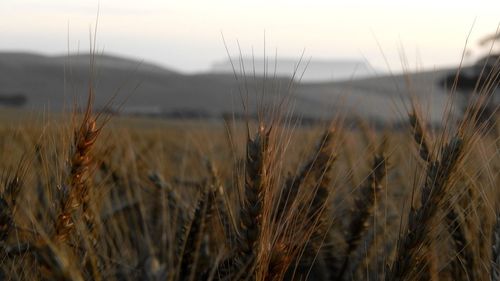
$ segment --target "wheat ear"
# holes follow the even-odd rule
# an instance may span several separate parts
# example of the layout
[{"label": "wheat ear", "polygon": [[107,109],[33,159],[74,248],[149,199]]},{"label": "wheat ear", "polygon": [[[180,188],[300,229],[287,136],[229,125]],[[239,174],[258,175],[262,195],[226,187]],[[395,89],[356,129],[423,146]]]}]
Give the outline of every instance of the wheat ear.
[{"label": "wheat ear", "polygon": [[446,196],[451,187],[451,180],[463,156],[464,150],[464,141],[457,133],[451,140],[442,150],[441,156],[439,161],[435,161],[428,166],[421,196],[421,206],[417,209],[411,208],[409,215],[407,228],[404,235],[398,243],[395,259],[385,279],[388,281],[414,279],[425,264],[422,251],[428,247],[428,235],[430,234],[435,223],[437,213],[446,201]]},{"label": "wheat ear", "polygon": [[[355,201],[355,208],[353,213],[353,217],[349,225],[348,234],[346,238],[347,246],[346,254],[342,265],[337,276],[337,280],[343,280],[347,270],[352,253],[357,249],[362,237],[366,232],[368,228],[371,224],[370,219],[373,215],[376,206],[375,204],[383,189],[383,180],[387,172],[387,158],[384,153],[385,140],[378,153],[373,158],[372,169],[368,177],[366,184],[361,187],[361,195]],[[355,267],[350,270],[355,271]]]},{"label": "wheat ear", "polygon": [[246,158],[245,188],[244,195],[244,200],[240,214],[240,221],[238,251],[238,255],[236,261],[240,268],[251,266],[255,263],[255,259],[257,255],[262,223],[262,210],[268,177],[269,139],[271,130],[266,130],[262,124],[253,140],[247,137]]},{"label": "wheat ear", "polygon": [[84,220],[89,224],[93,225],[93,220],[92,215],[88,207],[89,201],[89,174],[92,164],[91,150],[100,132],[100,128],[97,127],[95,118],[92,112],[92,91],[90,91],[86,110],[80,126],[76,131],[74,137],[74,151],[71,158],[71,163],[69,179],[69,185],[66,190],[63,190],[62,208],[56,222],[56,239],[60,241],[67,241],[69,236],[75,227],[73,217],[82,207]]}]

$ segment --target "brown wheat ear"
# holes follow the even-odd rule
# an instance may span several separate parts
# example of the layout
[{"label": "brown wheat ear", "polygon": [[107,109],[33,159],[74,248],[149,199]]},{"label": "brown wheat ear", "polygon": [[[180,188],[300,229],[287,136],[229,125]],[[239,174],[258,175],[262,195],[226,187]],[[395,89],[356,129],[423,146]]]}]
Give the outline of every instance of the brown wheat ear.
[{"label": "brown wheat ear", "polygon": [[73,145],[74,149],[71,159],[71,163],[69,179],[69,183],[67,190],[63,190],[62,207],[56,222],[56,239],[60,241],[66,241],[68,237],[75,227],[73,217],[79,210],[82,206],[82,212],[83,218],[88,225],[94,225],[93,217],[89,208],[89,174],[92,164],[91,150],[101,130],[96,124],[96,118],[93,116],[91,103],[92,92],[89,93],[89,101],[83,119],[79,128],[75,132]]},{"label": "brown wheat ear", "polygon": [[[333,144],[333,128],[323,134],[318,143],[314,152],[305,165],[303,165],[297,175],[289,175],[286,181],[282,193],[281,191],[277,212],[278,219],[284,217],[293,205],[300,189],[306,183],[307,179],[312,178],[314,184],[318,187],[327,186],[330,182],[328,175],[327,175],[335,158],[332,154],[333,154],[332,148]],[[320,184],[322,180],[324,184]],[[321,190],[320,193],[325,190]]]},{"label": "brown wheat ear", "polygon": [[317,149],[316,158],[313,165],[311,167],[311,172],[314,177],[313,191],[314,195],[308,209],[308,220],[312,225],[314,229],[311,238],[312,245],[317,252],[325,237],[328,227],[328,213],[329,209],[326,204],[330,194],[330,186],[332,182],[331,171],[336,157],[334,152],[335,144],[335,130],[332,129],[325,132],[322,137]]},{"label": "brown wheat ear", "polygon": [[[278,214],[283,213],[278,218],[284,223],[288,233],[277,242],[274,248],[269,268],[276,276],[295,274],[300,278],[304,278],[312,268],[325,270],[322,258],[316,259],[328,234],[329,220],[329,209],[327,203],[329,198],[331,186],[331,170],[336,159],[335,154],[337,136],[334,127],[323,133],[309,161],[303,167],[291,185],[289,178],[282,194],[286,203],[277,206],[284,209],[278,209]],[[300,254],[297,266],[297,273],[291,266]],[[299,188],[301,192],[299,197]]]},{"label": "brown wheat ear", "polygon": [[[453,206],[450,206],[446,217],[446,221],[455,246],[455,249],[457,254],[452,263],[454,277],[457,281],[464,273],[467,278],[465,280],[472,280],[472,270],[474,262],[473,254],[469,248],[470,248],[465,232],[464,225],[461,221]],[[423,124],[422,119],[418,111],[414,108],[412,113],[409,114],[409,121],[413,131],[413,138],[417,145],[418,145],[421,159],[425,162],[425,165],[432,165],[436,160],[430,151],[430,145],[431,141],[428,133],[425,129],[425,125]]]},{"label": "brown wheat ear", "polygon": [[424,183],[421,194],[421,206],[417,209],[411,208],[409,215],[407,228],[404,235],[398,243],[396,253],[396,257],[385,279],[388,281],[393,280],[413,280],[421,271],[425,266],[426,259],[422,256],[428,247],[428,236],[432,231],[432,227],[435,226],[437,213],[446,202],[447,195],[452,185],[453,176],[464,154],[464,141],[458,133],[451,140],[442,150],[439,161],[435,161],[428,166]]},{"label": "brown wheat ear", "polygon": [[[337,275],[337,280],[343,280],[344,276],[347,272],[352,253],[357,249],[363,235],[364,235],[371,224],[370,219],[374,214],[377,199],[379,198],[384,186],[383,184],[383,180],[387,172],[387,158],[384,151],[386,145],[386,141],[385,139],[382,145],[381,145],[378,153],[373,158],[372,169],[365,184],[361,188],[361,194],[355,201],[355,207],[352,219],[349,225],[348,234],[346,238],[347,246],[347,251],[342,266]],[[355,271],[355,268],[351,268],[350,271]]]},{"label": "brown wheat ear", "polygon": [[261,235],[262,218],[262,210],[268,177],[269,145],[270,130],[266,131],[265,127],[261,125],[254,140],[247,138],[245,183],[244,198],[240,213],[240,224],[238,236],[238,253],[235,262],[240,272],[246,272],[242,269],[253,267],[259,249],[259,239]]},{"label": "brown wheat ear", "polygon": [[420,115],[415,108],[412,113],[409,114],[409,122],[411,127],[413,131],[413,137],[418,146],[419,150],[420,157],[425,161],[429,161],[431,157],[430,146],[430,142],[429,137],[424,124]]},{"label": "brown wheat ear", "polygon": [[453,268],[452,274],[454,275],[454,279],[457,280],[463,279],[466,280],[475,280],[474,276],[474,266],[475,268],[474,254],[469,243],[470,242],[466,235],[465,229],[465,225],[464,221],[460,218],[457,212],[455,211],[453,206],[450,206],[450,210],[448,212],[446,216],[446,221],[455,246],[456,256],[451,263]]},{"label": "brown wheat ear", "polygon": [[209,269],[200,268],[200,251],[202,244],[203,237],[207,231],[207,225],[209,222],[213,212],[213,202],[214,198],[211,190],[203,190],[196,207],[193,219],[185,229],[186,236],[184,240],[179,267],[179,277],[183,280],[197,280],[194,278],[199,278],[202,274],[207,273]]}]

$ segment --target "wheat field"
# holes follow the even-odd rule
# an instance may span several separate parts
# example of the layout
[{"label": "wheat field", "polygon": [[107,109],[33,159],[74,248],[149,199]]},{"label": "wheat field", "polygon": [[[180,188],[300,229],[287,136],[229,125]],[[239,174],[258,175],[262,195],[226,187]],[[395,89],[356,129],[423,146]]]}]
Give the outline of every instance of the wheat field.
[{"label": "wheat field", "polygon": [[488,81],[472,92],[467,108],[459,115],[452,114],[455,94],[451,92],[449,107],[439,126],[429,127],[417,100],[409,107],[404,128],[373,129],[367,119],[348,124],[342,116],[320,123],[303,126],[287,117],[287,110],[272,104],[259,105],[257,120],[173,121],[118,117],[94,110],[92,104],[94,89],[89,85],[88,103],[72,113],[31,117],[23,121],[12,122],[20,113],[3,116],[0,128],[0,275],[1,280],[385,280],[500,280],[500,217],[499,210],[500,132],[495,111],[485,110],[498,84],[500,72],[497,64]]}]

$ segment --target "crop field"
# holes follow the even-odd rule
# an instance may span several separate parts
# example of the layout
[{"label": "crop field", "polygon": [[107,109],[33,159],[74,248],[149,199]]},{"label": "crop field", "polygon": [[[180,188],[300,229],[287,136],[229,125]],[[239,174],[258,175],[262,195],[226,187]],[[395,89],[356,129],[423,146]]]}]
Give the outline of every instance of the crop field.
[{"label": "crop field", "polygon": [[89,99],[80,112],[50,115],[2,110],[0,126],[0,280],[500,280],[500,222],[499,218],[500,156],[499,128],[494,110],[485,110],[498,82],[498,66],[492,78],[473,93],[466,109],[460,115],[454,114],[453,93],[440,126],[428,126],[423,109],[416,101],[408,109],[406,127],[373,129],[368,119],[348,124],[341,115],[329,121],[305,126],[288,118],[287,110],[275,105],[260,105],[257,120],[203,120],[193,121],[127,118],[96,111],[92,108],[93,88],[89,90]]}]

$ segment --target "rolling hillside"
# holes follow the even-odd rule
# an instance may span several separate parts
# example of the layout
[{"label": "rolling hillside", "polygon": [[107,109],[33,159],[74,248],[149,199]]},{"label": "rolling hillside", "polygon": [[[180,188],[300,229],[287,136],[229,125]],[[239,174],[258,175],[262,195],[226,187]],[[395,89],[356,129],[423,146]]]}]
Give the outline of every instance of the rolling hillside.
[{"label": "rolling hillside", "polygon": [[[95,79],[96,97],[96,107],[102,107],[116,94],[115,105],[125,101],[121,111],[127,113],[181,115],[219,116],[224,113],[242,113],[240,91],[244,96],[248,93],[250,104],[249,108],[255,108],[253,101],[259,100],[260,93],[264,90],[266,98],[275,100],[277,91],[283,96],[290,91],[292,97],[291,102],[295,115],[311,118],[327,118],[339,111],[345,111],[351,116],[360,116],[385,121],[392,121],[404,115],[405,111],[403,104],[408,101],[408,91],[418,97],[426,97],[426,101],[431,105],[429,114],[432,119],[437,120],[446,101],[446,93],[437,83],[452,70],[409,74],[410,86],[407,85],[405,76],[367,78],[358,80],[329,83],[307,83],[290,85],[288,78],[282,77],[275,80],[249,77],[236,80],[234,75],[224,74],[204,73],[193,75],[186,75],[152,64],[119,57],[105,55],[96,57]],[[0,53],[0,103],[3,99],[24,97],[24,107],[31,110],[51,110],[58,111],[72,105],[75,97],[85,98],[89,79],[89,55],[52,57],[25,53]]]}]

